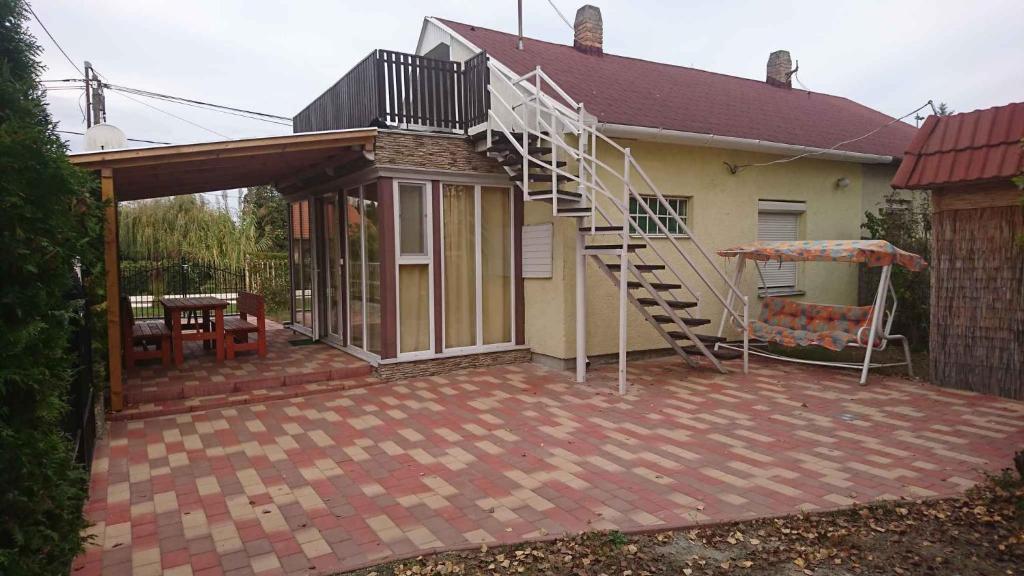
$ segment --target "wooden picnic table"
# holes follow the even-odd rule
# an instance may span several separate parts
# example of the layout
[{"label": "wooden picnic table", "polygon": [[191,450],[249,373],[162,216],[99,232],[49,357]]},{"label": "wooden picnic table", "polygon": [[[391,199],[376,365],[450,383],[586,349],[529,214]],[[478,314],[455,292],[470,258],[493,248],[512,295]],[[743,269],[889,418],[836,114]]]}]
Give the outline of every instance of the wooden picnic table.
[{"label": "wooden picnic table", "polygon": [[[184,363],[183,341],[202,341],[205,348],[213,345],[216,352],[216,359],[219,363],[224,360],[224,313],[229,304],[226,300],[213,297],[193,297],[177,298],[163,297],[160,301],[164,309],[165,322],[171,330],[175,365],[180,366]],[[202,321],[189,324],[194,330],[187,332],[183,330],[182,315],[189,312],[202,313]],[[211,325],[211,311],[215,317]]]}]

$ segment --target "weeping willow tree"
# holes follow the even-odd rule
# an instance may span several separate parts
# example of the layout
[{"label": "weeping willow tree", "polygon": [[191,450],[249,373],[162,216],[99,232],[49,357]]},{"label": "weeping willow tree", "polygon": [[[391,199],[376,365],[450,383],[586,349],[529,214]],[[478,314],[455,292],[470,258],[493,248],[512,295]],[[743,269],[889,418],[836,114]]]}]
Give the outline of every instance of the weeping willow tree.
[{"label": "weeping willow tree", "polygon": [[121,206],[119,216],[120,249],[123,260],[146,261],[164,261],[182,258],[201,263],[237,268],[253,255],[260,251],[262,242],[251,219],[244,218],[237,223],[226,209],[206,201],[199,194],[127,203]]}]

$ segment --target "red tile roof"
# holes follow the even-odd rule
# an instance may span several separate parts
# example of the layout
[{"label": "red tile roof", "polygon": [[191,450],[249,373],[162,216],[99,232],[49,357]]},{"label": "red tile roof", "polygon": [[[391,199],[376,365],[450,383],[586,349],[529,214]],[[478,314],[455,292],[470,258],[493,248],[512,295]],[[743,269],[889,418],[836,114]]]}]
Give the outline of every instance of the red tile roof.
[{"label": "red tile roof", "polygon": [[1021,173],[1024,168],[1024,153],[1020,144],[1024,136],[1024,103],[1014,103],[1009,105],[942,117],[929,116],[909,147],[892,184],[894,188],[917,189],[1004,180]]},{"label": "red tile roof", "polygon": [[[602,122],[732,137],[819,148],[829,148],[842,141],[864,135],[892,121],[891,117],[845,98],[802,90],[773,87],[764,82],[684,67],[607,54],[601,55],[584,54],[573,47],[526,38],[522,52],[516,49],[515,35],[446,20],[439,21],[520,75],[539,66],[569,94]],[[900,121],[867,138],[841,147],[845,151],[900,157],[917,129]]]}]

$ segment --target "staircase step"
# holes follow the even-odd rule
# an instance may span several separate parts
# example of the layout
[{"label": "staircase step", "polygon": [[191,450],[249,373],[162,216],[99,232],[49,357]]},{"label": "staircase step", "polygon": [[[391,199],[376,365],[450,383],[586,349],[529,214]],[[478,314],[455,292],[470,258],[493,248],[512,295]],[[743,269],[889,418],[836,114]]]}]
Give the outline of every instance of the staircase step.
[{"label": "staircase step", "polygon": [[[638,270],[644,272],[664,270],[667,266],[660,264],[634,264],[633,266]],[[607,268],[613,271],[619,271],[622,265],[618,264],[606,264]]]},{"label": "staircase step", "polygon": [[[582,193],[559,189],[558,188],[557,193],[559,197],[568,200],[578,201],[582,199]],[[529,190],[528,195],[532,198],[551,196],[553,190],[549,189],[545,189],[543,190]]]},{"label": "staircase step", "polygon": [[583,217],[591,216],[591,207],[560,207],[558,210],[558,216]]},{"label": "staircase step", "polygon": [[[550,173],[536,173],[532,172],[527,175],[530,182],[551,182],[553,177]],[[567,175],[560,174],[555,176],[558,182],[567,182],[572,179]],[[522,179],[521,173],[514,173],[510,176],[510,180],[514,182],[520,182]]]},{"label": "staircase step", "polygon": [[[517,156],[510,158],[500,161],[501,166],[521,166],[523,160]],[[567,161],[555,161],[555,167],[563,167],[567,165]],[[533,168],[541,168],[541,167],[531,162],[530,167]],[[548,165],[551,162],[546,161]]]},{"label": "staircase step", "polygon": [[[698,302],[681,301],[667,300],[666,303],[670,308],[678,310],[693,308],[698,306]],[[639,303],[647,307],[660,307],[660,305],[656,299],[652,298],[637,298]]]},{"label": "staircase step", "polygon": [[[616,244],[593,244],[585,246],[585,251],[621,250],[623,244],[620,243]],[[629,243],[627,247],[628,251],[634,251],[646,248],[646,244],[638,243]],[[585,209],[589,211],[589,207]]]},{"label": "staircase step", "polygon": [[[514,157],[518,157],[518,150],[509,145],[511,144],[499,142],[486,149],[487,153],[503,153],[512,155]],[[552,147],[548,146],[534,146],[532,145],[528,147],[528,154],[531,156],[541,156],[550,154],[552,151]]]},{"label": "staircase step", "polygon": [[[594,233],[603,233],[622,232],[622,226],[596,226],[592,229]],[[591,227],[580,227],[578,231],[589,233],[592,231]]]},{"label": "staircase step", "polygon": [[[692,327],[696,327],[710,324],[712,320],[708,319],[684,317],[679,317],[680,321],[687,326]],[[672,316],[658,314],[652,316],[658,323],[665,324],[675,324],[675,320]]]},{"label": "staircase step", "polygon": [[[696,338],[705,344],[713,344],[726,341],[727,339],[723,337],[701,334],[695,334]],[[689,336],[682,332],[676,331],[667,332],[669,336],[677,340],[689,340]]]},{"label": "staircase step", "polygon": [[[663,291],[675,290],[681,288],[679,284],[655,282],[651,282],[650,285],[654,290]],[[638,289],[644,287],[643,283],[636,281],[628,281],[627,286],[632,289]]]},{"label": "staircase step", "polygon": [[[737,350],[722,348],[717,349],[709,348],[709,352],[716,358],[720,360],[734,360],[742,358],[742,352]],[[689,355],[704,355],[696,346],[690,345],[681,348],[683,352]]]}]

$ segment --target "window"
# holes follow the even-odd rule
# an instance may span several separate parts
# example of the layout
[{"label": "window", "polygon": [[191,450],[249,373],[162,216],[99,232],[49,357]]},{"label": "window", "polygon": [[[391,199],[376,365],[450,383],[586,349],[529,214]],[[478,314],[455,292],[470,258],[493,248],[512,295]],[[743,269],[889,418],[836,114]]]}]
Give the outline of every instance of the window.
[{"label": "window", "polygon": [[[759,241],[794,241],[799,239],[799,219],[805,210],[805,204],[800,202],[759,201],[757,237]],[[780,262],[776,260],[767,262],[758,262],[760,271],[758,282],[761,290],[795,290],[797,286],[797,262]]]},{"label": "window", "polygon": [[431,285],[432,271],[431,267],[430,216],[428,204],[427,183],[413,182],[397,182],[397,227],[399,251],[397,260],[398,268],[398,320],[399,352],[403,354],[432,350],[432,323],[431,304],[432,300]]},{"label": "window", "polygon": [[[648,236],[666,236],[658,224],[658,220],[672,236],[687,236],[679,222],[670,213],[668,207],[675,211],[682,221],[688,228],[688,198],[678,197],[665,197],[666,203],[661,203],[656,196],[641,196],[640,200],[634,197],[630,197],[629,206],[631,218],[636,224],[630,232],[634,235],[644,234]],[[649,208],[650,212],[645,209],[641,202]],[[656,220],[651,214],[655,214]]]}]

